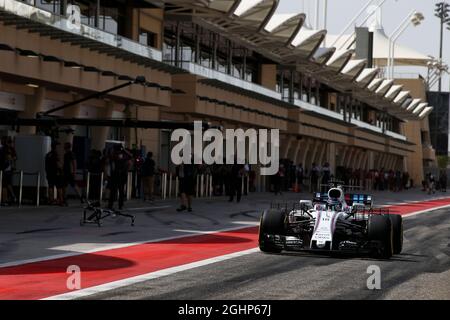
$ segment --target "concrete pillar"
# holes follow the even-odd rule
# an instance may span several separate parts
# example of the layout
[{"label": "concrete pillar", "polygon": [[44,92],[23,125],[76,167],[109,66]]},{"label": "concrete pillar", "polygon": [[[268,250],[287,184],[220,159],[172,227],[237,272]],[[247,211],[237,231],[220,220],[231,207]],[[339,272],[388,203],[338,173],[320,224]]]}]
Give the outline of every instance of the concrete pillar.
[{"label": "concrete pillar", "polygon": [[369,159],[369,153],[366,153],[364,160],[365,171],[366,170],[368,171],[372,169],[370,166]]},{"label": "concrete pillar", "polygon": [[327,161],[326,157],[328,148],[328,143],[324,142],[322,142],[323,146],[319,156],[317,160],[317,162],[321,165],[323,165]]},{"label": "concrete pillar", "polygon": [[385,161],[384,166],[387,171],[390,170],[390,166],[392,158],[392,156],[388,154],[387,153]]},{"label": "concrete pillar", "polygon": [[362,151],[361,154],[358,165],[361,170],[366,170],[365,167],[365,161],[367,153],[368,152]]},{"label": "concrete pillar", "polygon": [[293,158],[294,164],[296,164],[297,166],[298,162],[299,158],[300,158],[299,156],[301,149],[304,144],[302,140],[299,140],[297,143],[297,145],[295,151],[294,160]]},{"label": "concrete pillar", "polygon": [[277,66],[274,64],[262,64],[260,68],[260,77],[259,81],[262,86],[274,91],[276,90],[277,80]]},{"label": "concrete pillar", "polygon": [[308,168],[311,168],[319,148],[319,144],[320,145],[318,141],[314,141],[313,144],[313,146],[310,158],[309,157]]},{"label": "concrete pillar", "polygon": [[[109,133],[110,127],[95,127],[91,129],[92,134],[92,138],[91,145],[93,149],[102,151],[105,147],[105,142],[107,139]],[[103,110],[100,111],[100,117],[107,119],[111,119],[113,114],[114,108],[114,104],[110,101],[106,103],[106,105]]]},{"label": "concrete pillar", "polygon": [[307,157],[308,154],[311,146],[311,141],[309,140],[307,140],[302,159],[302,163],[304,168],[307,169],[306,165]]},{"label": "concrete pillar", "polygon": [[351,166],[352,160],[354,156],[355,152],[355,149],[353,148],[349,148],[349,151],[347,153],[346,162],[344,164],[345,167],[350,168]]},{"label": "concrete pillar", "polygon": [[381,170],[383,167],[385,171],[386,169],[386,163],[388,159],[388,155],[384,153],[382,153],[380,158],[380,162],[378,166],[379,166]]},{"label": "concrete pillar", "polygon": [[384,156],[381,153],[377,153],[375,154],[374,169],[380,170],[382,168],[381,165],[382,156]]},{"label": "concrete pillar", "polygon": [[387,154],[383,154],[383,156],[381,166],[383,168],[386,170],[388,170],[387,166],[389,161],[390,156]]},{"label": "concrete pillar", "polygon": [[283,144],[285,145],[283,146],[282,147],[282,153],[281,151],[282,158],[287,159],[289,157],[289,153],[293,143],[294,138],[290,137],[286,139],[285,140]]},{"label": "concrete pillar", "polygon": [[[62,110],[65,118],[78,118],[80,114],[81,106],[82,105],[78,104]],[[60,133],[59,140],[60,144],[68,143],[66,142],[73,144],[73,141],[74,133]],[[81,98],[77,95],[73,95],[73,101],[78,100]],[[77,129],[77,126],[70,126],[68,127],[74,131]]]},{"label": "concrete pillar", "polygon": [[397,159],[398,158],[394,155],[391,155],[391,158],[389,162],[389,170],[395,170],[395,162]]},{"label": "concrete pillar", "polygon": [[340,164],[340,166],[346,166],[348,157],[349,157],[350,149],[349,147],[343,147],[342,150],[342,154]]},{"label": "concrete pillar", "polygon": [[367,170],[371,170],[375,169],[375,155],[374,151],[368,151],[367,160]]},{"label": "concrete pillar", "polygon": [[358,169],[358,162],[360,157],[361,151],[362,150],[356,149],[355,153],[354,154],[353,158],[351,162],[351,167],[355,169]]},{"label": "concrete pillar", "polygon": [[328,161],[330,165],[330,169],[333,174],[335,174],[336,170],[336,144],[334,143],[330,143],[328,144],[327,161]]},{"label": "concrete pillar", "polygon": [[363,151],[360,151],[356,166],[358,167],[355,169],[363,169],[361,170],[365,169],[363,167],[363,161],[366,155],[367,154]]},{"label": "concrete pillar", "polygon": [[348,167],[355,169],[354,164],[355,166],[356,161],[355,160],[358,154],[358,150],[356,148],[352,148],[354,149],[352,150],[348,164]]},{"label": "concrete pillar", "polygon": [[[46,87],[40,87],[35,89],[34,95],[26,96],[25,110],[21,113],[21,117],[26,118],[36,118],[36,114],[42,111],[46,93]],[[30,135],[36,134],[36,127],[27,126],[27,127],[20,127],[20,133],[25,134],[32,134]]]}]

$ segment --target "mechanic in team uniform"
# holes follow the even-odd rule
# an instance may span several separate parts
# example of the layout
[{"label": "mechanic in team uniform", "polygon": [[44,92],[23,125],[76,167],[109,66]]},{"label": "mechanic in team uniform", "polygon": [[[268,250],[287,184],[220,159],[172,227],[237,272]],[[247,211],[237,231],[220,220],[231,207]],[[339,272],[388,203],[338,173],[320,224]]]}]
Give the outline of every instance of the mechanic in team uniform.
[{"label": "mechanic in team uniform", "polygon": [[17,159],[17,155],[15,149],[13,145],[13,141],[11,137],[2,137],[1,141],[0,154],[0,170],[3,171],[3,184],[0,188],[0,192],[3,192],[3,186],[5,186],[6,192],[6,198],[5,204],[17,203],[17,199],[13,189],[12,182],[14,171],[14,164]]},{"label": "mechanic in team uniform", "polygon": [[77,167],[76,157],[72,149],[72,143],[64,143],[64,152],[65,150],[63,161],[63,168],[64,182],[63,195],[64,203],[67,207],[67,200],[66,196],[67,188],[70,186],[76,193],[81,202],[84,203],[84,200],[80,190],[76,184],[75,178]]},{"label": "mechanic in team uniform", "polygon": [[242,164],[238,164],[236,163],[232,165],[232,166],[230,174],[230,195],[229,202],[233,202],[236,195],[237,200],[238,204],[241,200],[242,196],[242,178],[245,172],[245,166]]},{"label": "mechanic in team uniform", "polygon": [[[64,205],[63,192],[64,180],[60,157],[57,148],[59,144],[58,142],[52,142],[51,147],[51,151],[46,155],[45,160],[45,164],[46,176],[48,183],[48,194],[49,204]],[[57,192],[56,199],[54,193],[54,188]]]},{"label": "mechanic in team uniform", "polygon": [[108,180],[110,192],[108,207],[112,211],[118,194],[119,195],[118,202],[119,210],[122,210],[123,208],[125,197],[125,186],[127,182],[128,174],[130,167],[130,160],[132,155],[125,150],[122,145],[115,145],[112,153],[109,160],[109,165],[110,171]]},{"label": "mechanic in team uniform", "polygon": [[176,211],[181,212],[188,210],[188,212],[193,212],[192,205],[192,198],[195,192],[195,182],[196,170],[195,165],[191,164],[182,164],[177,167],[177,175],[180,180],[180,190],[181,206]]},{"label": "mechanic in team uniform", "polygon": [[141,169],[144,197],[144,201],[148,199],[149,201],[153,202],[154,200],[154,181],[156,169],[155,170],[156,165],[155,161],[153,159],[153,154],[152,152],[148,152],[145,160],[143,164]]}]

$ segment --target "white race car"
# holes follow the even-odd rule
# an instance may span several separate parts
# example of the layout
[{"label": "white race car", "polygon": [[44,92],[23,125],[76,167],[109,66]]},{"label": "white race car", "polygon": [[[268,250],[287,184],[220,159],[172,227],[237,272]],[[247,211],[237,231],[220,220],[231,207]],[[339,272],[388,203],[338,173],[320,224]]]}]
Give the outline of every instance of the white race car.
[{"label": "white race car", "polygon": [[284,250],[289,251],[313,251],[334,253],[338,252],[369,254],[380,259],[389,259],[395,254],[401,254],[403,245],[403,221],[400,215],[389,214],[389,210],[381,209],[374,209],[372,205],[373,201],[371,196],[359,194],[345,194],[341,186],[332,187],[327,194],[316,193],[313,201],[303,200],[293,208],[286,205],[272,205],[271,209],[265,211],[261,218],[259,234],[259,246],[262,251],[268,253],[279,253]]}]

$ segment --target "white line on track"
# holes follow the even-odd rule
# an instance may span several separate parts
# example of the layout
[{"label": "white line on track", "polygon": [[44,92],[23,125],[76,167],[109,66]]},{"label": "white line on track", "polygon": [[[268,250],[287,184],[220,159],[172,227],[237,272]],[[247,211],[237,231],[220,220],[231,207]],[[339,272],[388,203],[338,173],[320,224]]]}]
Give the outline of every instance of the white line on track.
[{"label": "white line on track", "polygon": [[170,275],[180,272],[228,260],[259,252],[258,247],[253,249],[247,250],[230,254],[204,260],[179,266],[166,269],[142,275],[109,283],[72,292],[43,299],[44,300],[71,300],[105,292],[124,287]]},{"label": "white line on track", "polygon": [[426,213],[428,213],[444,209],[450,208],[450,205],[443,205],[445,206],[436,207],[429,209],[424,210],[415,212],[409,214],[403,215],[403,218],[408,218],[412,217]]}]

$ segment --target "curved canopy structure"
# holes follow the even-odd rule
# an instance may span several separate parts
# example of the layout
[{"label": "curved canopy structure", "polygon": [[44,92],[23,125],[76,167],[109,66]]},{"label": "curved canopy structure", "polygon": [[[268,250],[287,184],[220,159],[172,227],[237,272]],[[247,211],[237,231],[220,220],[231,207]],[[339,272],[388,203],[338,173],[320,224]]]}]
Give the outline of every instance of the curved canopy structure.
[{"label": "curved canopy structure", "polygon": [[[306,16],[303,12],[291,13],[277,13],[280,0],[160,0],[176,14],[189,15],[192,20],[251,48],[277,63],[290,66],[295,65],[303,72],[311,73],[320,81],[339,90],[351,90],[356,89],[355,94],[373,107],[386,110],[393,115],[406,114],[412,116],[421,100],[417,101],[409,99],[409,92],[402,92],[402,86],[395,86],[392,80],[376,78],[379,72],[377,68],[366,68],[366,60],[353,60],[354,52],[352,48],[347,49],[325,48],[320,46],[327,35],[327,30],[313,30],[305,25]],[[373,27],[374,35],[374,57],[378,65],[385,65],[389,45],[389,40],[381,27]],[[397,64],[422,65],[429,61],[429,58],[411,49],[397,45],[395,55]],[[340,48],[339,41],[336,48]]]},{"label": "curved canopy structure", "polygon": [[351,59],[354,53],[354,50],[336,50],[335,52],[327,64],[327,67],[335,69],[337,72],[341,72]]},{"label": "curved canopy structure", "polygon": [[356,80],[359,86],[363,87],[367,87],[377,76],[379,72],[379,69],[377,68],[367,68],[363,70]]},{"label": "curved canopy structure", "polygon": [[334,47],[329,48],[321,47],[315,52],[315,53],[312,59],[314,62],[322,66],[326,64],[332,57],[334,54],[336,50]]},{"label": "curved canopy structure", "polygon": [[419,118],[419,119],[423,120],[425,118],[430,115],[430,113],[435,109],[432,107],[427,107],[420,113]]},{"label": "curved canopy structure", "polygon": [[403,88],[403,86],[401,85],[393,85],[387,93],[385,97],[387,98],[385,99],[392,100],[390,101],[394,100],[401,91]]},{"label": "curved canopy structure", "polygon": [[364,58],[360,60],[352,60],[346,65],[345,66],[341,72],[341,73],[346,75],[352,78],[352,81],[356,79],[366,67],[367,62]]},{"label": "curved canopy structure", "polygon": [[421,112],[427,107],[428,107],[428,103],[422,103],[417,107],[416,108],[413,112],[414,115],[420,115]]},{"label": "curved canopy structure", "polygon": [[406,109],[407,111],[411,111],[412,112],[422,101],[422,99],[414,99],[409,105]]},{"label": "curved canopy structure", "polygon": [[367,86],[368,90],[374,92],[381,86],[384,80],[381,78],[376,78]]},{"label": "curved canopy structure", "polygon": [[394,103],[398,105],[402,105],[405,100],[409,97],[410,97],[410,91],[401,91],[394,100]]},{"label": "curved canopy structure", "polygon": [[381,95],[383,96],[387,94],[387,93],[393,85],[394,84],[394,80],[390,79],[388,80],[383,80],[381,84],[375,92],[376,94]]}]

